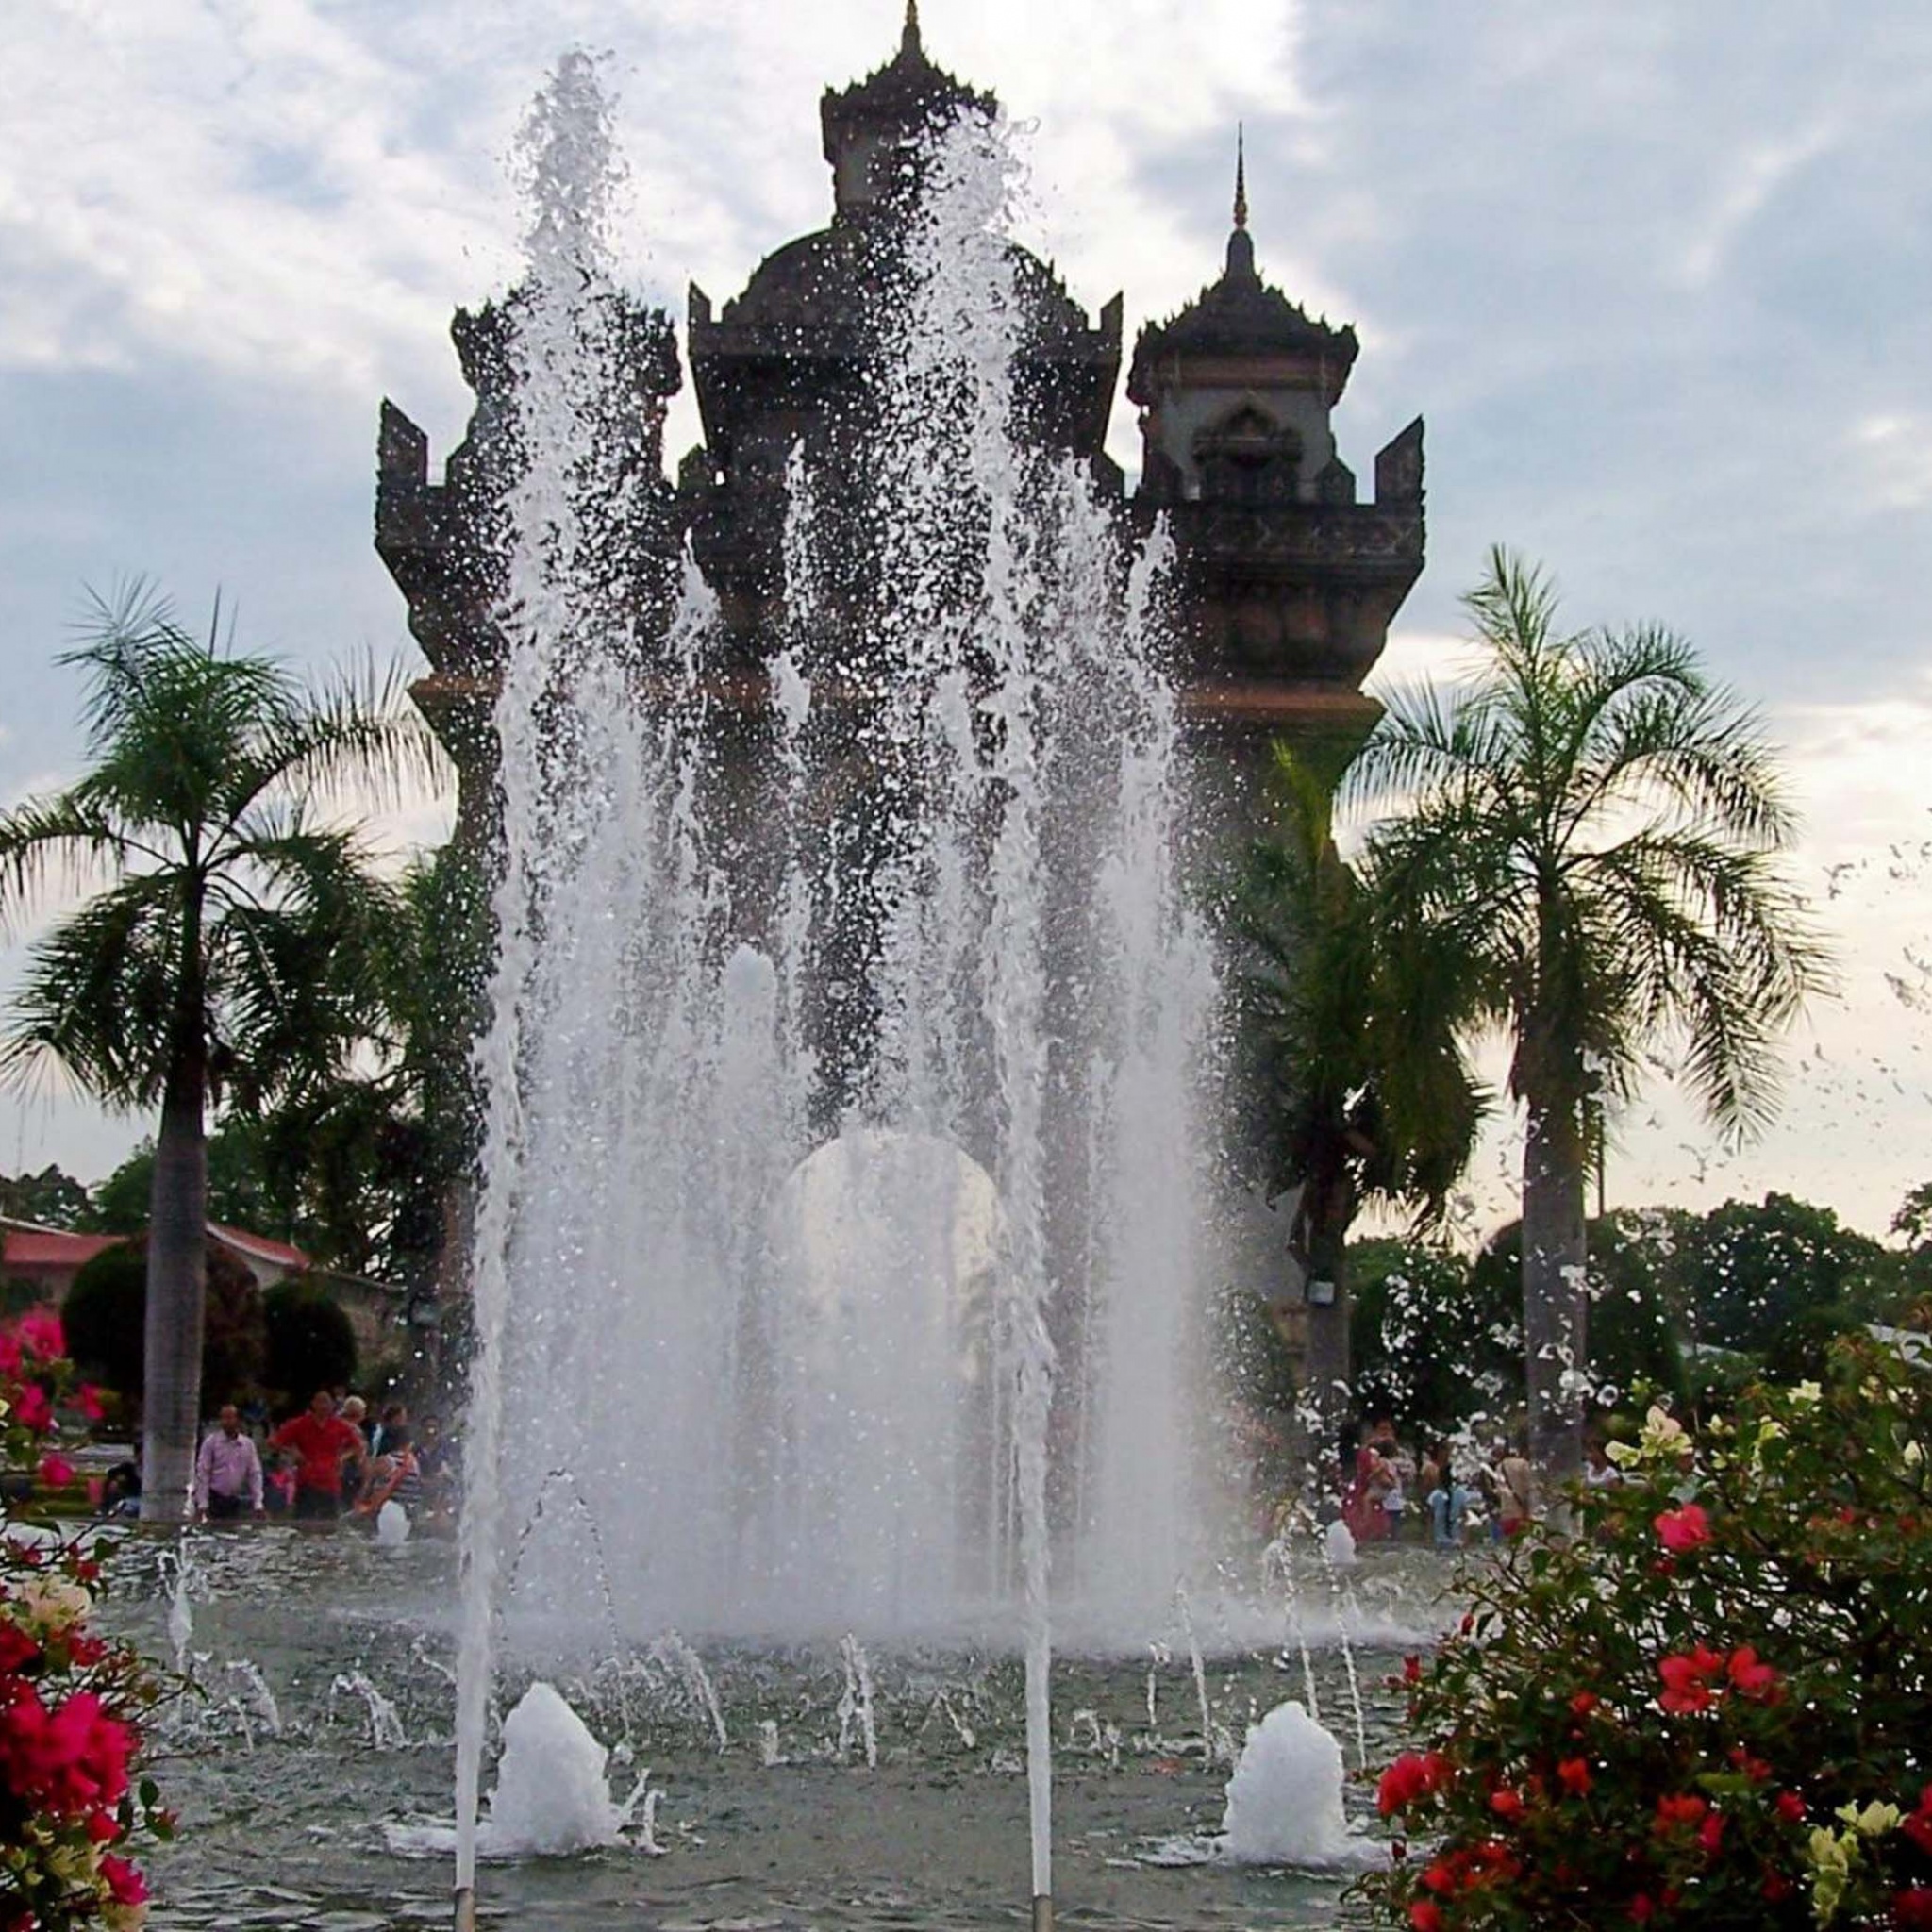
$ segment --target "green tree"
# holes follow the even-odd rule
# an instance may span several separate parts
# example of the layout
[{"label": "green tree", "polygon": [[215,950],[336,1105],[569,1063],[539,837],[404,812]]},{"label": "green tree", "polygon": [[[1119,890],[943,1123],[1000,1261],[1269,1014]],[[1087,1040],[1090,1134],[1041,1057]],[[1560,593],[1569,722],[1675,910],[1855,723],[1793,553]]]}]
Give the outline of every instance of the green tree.
[{"label": "green tree", "polygon": [[270,1289],[263,1299],[266,1342],[265,1382],[291,1407],[300,1407],[319,1389],[347,1385],[356,1378],[358,1349],[354,1329],[346,1313],[325,1291],[306,1276],[291,1276]]},{"label": "green tree", "polygon": [[[1888,1257],[1880,1242],[1840,1223],[1834,1210],[1773,1191],[1760,1204],[1733,1200],[1710,1211],[1692,1226],[1688,1242],[1690,1308],[1697,1341],[1757,1353],[1771,1348],[1792,1323],[1837,1311],[1847,1321],[1878,1311],[1876,1304],[1893,1285],[1886,1278]],[[1824,1324],[1828,1331],[1844,1325],[1835,1317]]]},{"label": "green tree", "polygon": [[488,908],[474,869],[458,847],[450,847],[407,870],[371,960],[371,1004],[364,1016],[372,1051],[284,1095],[257,1125],[252,1141],[268,1194],[286,1216],[290,1238],[330,1267],[425,1287],[432,1283],[447,1222],[446,1196],[471,1173],[478,1136],[471,1075],[471,1051],[490,959]]},{"label": "green tree", "polygon": [[208,1114],[211,1099],[253,1111],[309,1069],[341,1062],[354,1047],[357,1011],[366,1003],[371,938],[385,923],[391,895],[370,875],[355,833],[322,820],[313,802],[326,789],[355,784],[371,805],[433,767],[432,741],[403,705],[399,681],[309,693],[275,660],[235,653],[216,624],[205,643],[181,629],[165,607],[140,593],[100,612],[96,633],[65,658],[87,676],[84,716],[92,769],[66,792],[31,800],[0,817],[0,913],[17,916],[52,888],[98,883],[104,888],[37,940],[13,1007],[4,1062],[18,1074],[50,1059],[108,1106],[158,1110],[146,1300],[143,1514],[176,1521],[186,1509],[198,1409],[203,1324]]},{"label": "green tree", "polygon": [[[271,1199],[263,1170],[258,1133],[254,1123],[238,1116],[228,1119],[208,1135],[207,1145],[207,1210],[208,1221],[287,1241],[296,1239],[288,1219]],[[90,1224],[102,1232],[136,1234],[145,1230],[151,1210],[156,1159],[155,1141],[147,1137],[92,1193]]]},{"label": "green tree", "polygon": [[1466,1425],[1501,1426],[1521,1403],[1523,1385],[1520,1297],[1515,1285],[1493,1269],[1475,1271],[1462,1256],[1434,1242],[1384,1239],[1356,1243],[1353,1263],[1358,1287],[1353,1357],[1354,1385],[1364,1415],[1389,1414],[1405,1433],[1444,1434]]},{"label": "green tree", "polygon": [[1249,1025],[1248,1131],[1265,1186],[1295,1200],[1291,1242],[1306,1282],[1324,1284],[1308,1307],[1307,1384],[1325,1424],[1334,1424],[1345,1404],[1350,1374],[1349,1232],[1361,1208],[1374,1200],[1410,1206],[1424,1226],[1439,1219],[1468,1163],[1485,1106],[1457,1037],[1459,960],[1431,943],[1432,930],[1380,919],[1375,868],[1343,859],[1334,839],[1332,789],[1314,765],[1277,743],[1271,774],[1268,832],[1250,848],[1240,892],[1241,925],[1247,943],[1243,993]]},{"label": "green tree", "polygon": [[[138,1407],[143,1402],[145,1373],[142,1346],[148,1287],[146,1241],[139,1237],[105,1249],[77,1271],[62,1303],[62,1325],[70,1357],[92,1375]],[[200,1376],[204,1406],[209,1412],[258,1389],[263,1377],[265,1341],[263,1299],[247,1266],[217,1247],[207,1250],[204,1288],[205,1317]]]},{"label": "green tree", "polygon": [[42,1226],[65,1230],[80,1229],[88,1224],[90,1203],[86,1186],[62,1171],[58,1165],[50,1164],[37,1174],[0,1175],[0,1216],[31,1222]]},{"label": "green tree", "polygon": [[1371,844],[1394,922],[1441,933],[1467,959],[1468,1022],[1507,1032],[1513,1048],[1508,1085],[1527,1115],[1523,1183],[1524,1332],[1534,1454],[1548,1472],[1569,1474],[1579,1465],[1588,1299],[1585,1183],[1603,1100],[1633,1091],[1646,1050],[1680,1043],[1685,1081],[1726,1137],[1749,1135],[1775,1105],[1778,1039],[1807,995],[1826,983],[1825,956],[1778,860],[1794,826],[1778,772],[1749,708],[1707,680],[1690,645],[1658,628],[1564,634],[1550,584],[1500,548],[1466,604],[1488,663],[1467,686],[1397,694],[1349,773],[1349,798],[1388,811]]},{"label": "green tree", "polygon": [[[1587,1291],[1591,1307],[1587,1324],[1589,1397],[1597,1404],[1616,1404],[1638,1386],[1682,1400],[1690,1393],[1680,1333],[1690,1251],[1697,1224],[1694,1217],[1671,1209],[1617,1210],[1587,1223]],[[1470,1267],[1469,1293],[1486,1307],[1513,1292],[1520,1302],[1522,1275],[1522,1224],[1509,1223],[1488,1241]],[[1520,1340],[1509,1381],[1513,1402],[1524,1399],[1524,1365]]]}]

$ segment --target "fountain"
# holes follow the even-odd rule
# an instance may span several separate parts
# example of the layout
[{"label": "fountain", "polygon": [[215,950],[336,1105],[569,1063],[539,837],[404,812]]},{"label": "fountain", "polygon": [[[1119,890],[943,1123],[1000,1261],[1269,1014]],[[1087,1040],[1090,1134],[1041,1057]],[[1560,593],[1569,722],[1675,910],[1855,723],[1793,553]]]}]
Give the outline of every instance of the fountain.
[{"label": "fountain", "polygon": [[[518,375],[508,658],[496,708],[503,824],[493,1022],[481,1053],[489,1121],[477,1226],[458,1702],[458,1887],[470,1896],[494,1619],[512,1652],[583,1642],[580,1605],[619,1604],[633,1628],[782,1641],[844,1628],[858,1640],[1012,1633],[1025,1656],[1034,1897],[1050,1897],[1049,1552],[1093,1624],[1138,1620],[1188,1572],[1187,1314],[1199,1230],[1193,1077],[1214,993],[1209,949],[1182,891],[1176,710],[1154,622],[1164,542],[1123,562],[1120,532],[1080,467],[1020,436],[1029,305],[1009,232],[1019,176],[1004,125],[979,114],[935,124],[920,146],[913,194],[872,240],[887,311],[852,448],[871,495],[858,623],[819,543],[825,469],[796,449],[788,467],[787,647],[771,667],[759,859],[774,890],[762,905],[734,891],[746,816],[718,787],[712,696],[725,638],[695,573],[644,663],[609,556],[635,504],[621,430],[624,379],[605,252],[615,163],[593,65],[570,56],[539,98],[525,133],[531,209],[512,352]],[[560,1471],[602,1529],[541,1506]]]}]

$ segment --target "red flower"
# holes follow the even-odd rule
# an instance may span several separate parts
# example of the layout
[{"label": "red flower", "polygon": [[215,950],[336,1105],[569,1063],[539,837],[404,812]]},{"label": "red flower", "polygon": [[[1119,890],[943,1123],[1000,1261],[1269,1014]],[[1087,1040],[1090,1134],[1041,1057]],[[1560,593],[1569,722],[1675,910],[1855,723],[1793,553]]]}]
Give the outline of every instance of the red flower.
[{"label": "red flower", "polygon": [[1903,1820],[1900,1828],[1920,1850],[1932,1857],[1932,1785],[1928,1785],[1923,1790],[1917,1809]]},{"label": "red flower", "polygon": [[1760,1894],[1770,1902],[1777,1903],[1789,1896],[1793,1889],[1791,1882],[1782,1874],[1768,1871],[1760,1886]]},{"label": "red flower", "polygon": [[1588,1690],[1583,1690],[1576,1693],[1570,1701],[1570,1709],[1574,1716],[1580,1719],[1587,1718],[1598,1708],[1601,1701],[1596,1694]]},{"label": "red flower", "polygon": [[1715,1856],[1720,1849],[1725,1822],[1723,1813],[1712,1811],[1704,1820],[1697,1833],[1700,1847],[1708,1856]]},{"label": "red flower", "polygon": [[38,1358],[42,1363],[56,1361],[66,1354],[61,1324],[58,1315],[49,1308],[36,1308],[21,1316],[13,1331],[25,1355]]},{"label": "red flower", "polygon": [[1754,1648],[1746,1646],[1734,1650],[1728,1661],[1727,1674],[1731,1685],[1746,1696],[1768,1702],[1775,1692],[1781,1676],[1774,1668],[1760,1661]]},{"label": "red flower", "polygon": [[94,1843],[109,1843],[120,1836],[121,1827],[118,1821],[112,1813],[102,1810],[90,1813],[84,1824],[88,1838]]},{"label": "red flower", "polygon": [[101,1860],[101,1875],[107,1880],[112,1899],[116,1904],[134,1905],[145,1902],[150,1897],[143,1874],[132,1863],[108,1853]]},{"label": "red flower", "polygon": [[0,1781],[30,1806],[62,1817],[76,1817],[119,1801],[128,1788],[128,1761],[136,1741],[132,1728],[110,1714],[99,1696],[91,1691],[78,1691],[50,1709],[33,1684],[17,1680],[8,1692],[6,1710],[0,1713]]},{"label": "red flower", "polygon": [[1384,1773],[1377,1788],[1377,1809],[1385,1818],[1437,1791],[1447,1779],[1448,1762],[1439,1752],[1424,1754],[1406,1753],[1397,1757]]},{"label": "red flower", "polygon": [[1655,1828],[1661,1834],[1681,1825],[1695,1826],[1702,1824],[1708,1809],[1707,1800],[1694,1793],[1666,1794],[1657,1801]]},{"label": "red flower", "polygon": [[1502,1786],[1491,1793],[1489,1800],[1490,1808],[1499,1816],[1511,1821],[1519,1819],[1524,1815],[1526,1807],[1522,1794],[1511,1787]]},{"label": "red flower", "polygon": [[100,1391],[96,1386],[90,1384],[82,1384],[75,1391],[73,1399],[74,1405],[85,1418],[92,1422],[100,1422],[105,1417],[105,1405]]},{"label": "red flower", "polygon": [[1891,1901],[1892,1924],[1902,1932],[1932,1932],[1932,1888],[1915,1887],[1895,1892]]},{"label": "red flower", "polygon": [[1657,1907],[1646,1893],[1639,1893],[1632,1900],[1629,1907],[1629,1915],[1632,1921],[1640,1924],[1647,1923],[1654,1915]]},{"label": "red flower", "polygon": [[14,1407],[14,1420],[21,1425],[36,1433],[44,1433],[52,1428],[54,1421],[52,1407],[44,1390],[38,1382],[27,1382],[21,1387]]},{"label": "red flower", "polygon": [[0,1674],[10,1674],[17,1671],[40,1655],[40,1644],[17,1624],[0,1621]]},{"label": "red flower", "polygon": [[1657,1671],[1665,1688],[1657,1702],[1667,1714],[1685,1715],[1700,1713],[1713,1701],[1708,1680],[1723,1667],[1723,1659],[1699,1645],[1693,1653],[1671,1655],[1660,1660]]},{"label": "red flower", "polygon": [[1768,1762],[1755,1757],[1740,1744],[1733,1748],[1727,1755],[1730,1764],[1754,1783],[1766,1783],[1772,1774],[1772,1768]]},{"label": "red flower", "polygon": [[1572,1757],[1559,1762],[1557,1768],[1557,1780],[1566,1791],[1577,1796],[1585,1795],[1591,1790],[1593,1781],[1588,1762],[1583,1757]]},{"label": "red flower", "polygon": [[1802,1823],[1807,1815],[1807,1809],[1802,1798],[1794,1791],[1785,1790],[1778,1793],[1774,1801],[1774,1807],[1779,1816],[1788,1823],[1795,1824]]},{"label": "red flower", "polygon": [[1440,1907],[1433,1901],[1420,1900],[1409,1905],[1407,1915],[1413,1932],[1442,1932],[1443,1918]]},{"label": "red flower", "polygon": [[1676,1555],[1688,1554],[1710,1541],[1710,1533],[1708,1515],[1700,1505],[1690,1503],[1674,1511],[1663,1512],[1654,1519],[1654,1526],[1666,1549]]},{"label": "red flower", "polygon": [[73,1464],[58,1455],[48,1455],[42,1459],[39,1468],[39,1478],[47,1488],[59,1489],[71,1485],[76,1478],[76,1472]]}]

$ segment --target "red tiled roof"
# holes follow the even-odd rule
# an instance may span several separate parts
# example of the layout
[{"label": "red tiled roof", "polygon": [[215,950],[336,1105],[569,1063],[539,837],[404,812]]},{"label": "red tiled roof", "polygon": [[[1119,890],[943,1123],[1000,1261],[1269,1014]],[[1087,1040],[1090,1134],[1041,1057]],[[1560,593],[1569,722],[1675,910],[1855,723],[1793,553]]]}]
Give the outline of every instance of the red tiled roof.
[{"label": "red tiled roof", "polygon": [[104,1250],[119,1243],[125,1238],[112,1235],[82,1235],[55,1230],[10,1227],[0,1231],[0,1268],[77,1268]]},{"label": "red tiled roof", "polygon": [[220,1241],[244,1254],[279,1264],[291,1270],[306,1270],[311,1265],[309,1257],[298,1248],[255,1234],[210,1223],[207,1232]]}]

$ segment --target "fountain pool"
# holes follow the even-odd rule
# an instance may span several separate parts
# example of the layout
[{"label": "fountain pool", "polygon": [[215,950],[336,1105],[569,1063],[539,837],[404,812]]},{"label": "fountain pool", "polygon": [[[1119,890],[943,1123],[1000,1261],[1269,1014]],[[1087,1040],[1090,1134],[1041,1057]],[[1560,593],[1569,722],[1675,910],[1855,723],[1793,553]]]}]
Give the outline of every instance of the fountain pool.
[{"label": "fountain pool", "polygon": [[[530,1932],[747,1932],[750,1927],[862,1932],[1018,1923],[1028,1877],[1024,1679],[1017,1653],[865,1645],[877,1763],[870,1768],[841,1637],[762,1649],[657,1631],[553,1678],[611,1756],[609,1791],[620,1807],[647,1772],[658,1857],[632,1845],[551,1858],[484,1861],[478,1922]],[[448,1922],[454,1709],[453,1549],[425,1538],[391,1550],[349,1535],[321,1537],[273,1528],[193,1538],[192,1671],[202,1690],[160,1715],[156,1773],[184,1820],[180,1840],[155,1857],[156,1932],[242,1926],[327,1932],[391,1932]],[[1382,1681],[1442,1614],[1430,1601],[1443,1572],[1426,1551],[1379,1557],[1334,1585],[1312,1548],[1295,1563],[1295,1595],[1235,1609],[1196,1603],[1214,1758],[1204,1753],[1194,1674],[1177,1619],[1153,1628],[1135,1655],[1056,1660],[1057,1913],[1069,1925],[1285,1929],[1334,1925],[1346,1874],[1228,1865],[1213,1857],[1243,1729],[1284,1700],[1308,1698],[1296,1633],[1308,1637],[1314,1695],[1353,1772],[1357,1750],[1340,1634],[1354,1634],[1371,1758],[1393,1749],[1401,1705]],[[113,1563],[112,1616],[156,1654],[166,1654],[173,1589],[150,1544],[132,1540]],[[1344,1792],[1350,1822],[1373,1827],[1372,1789],[1357,1779]],[[525,1690],[523,1676],[506,1674],[491,1731]]]}]

